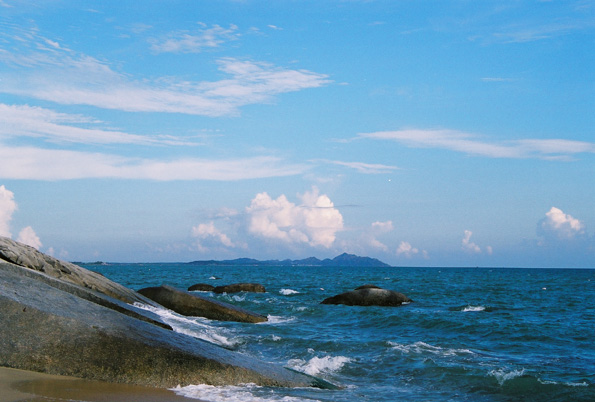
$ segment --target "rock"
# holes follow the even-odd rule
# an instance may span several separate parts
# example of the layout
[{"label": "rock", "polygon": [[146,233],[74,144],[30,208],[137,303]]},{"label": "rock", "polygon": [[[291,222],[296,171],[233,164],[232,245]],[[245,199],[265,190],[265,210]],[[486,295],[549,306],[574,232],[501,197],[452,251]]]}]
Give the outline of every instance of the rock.
[{"label": "rock", "polygon": [[255,283],[236,283],[238,284],[233,284],[215,287],[213,291],[216,293],[231,293],[246,292],[265,293],[265,288],[263,285]]},{"label": "rock", "polygon": [[321,304],[342,304],[352,306],[399,306],[405,303],[413,302],[410,298],[401,293],[381,288],[374,285],[363,285],[352,291],[343,293],[326,299],[321,302]]},{"label": "rock", "polygon": [[183,315],[190,316],[198,316],[210,319],[224,321],[232,321],[254,323],[263,322],[267,321],[267,317],[245,310],[236,306],[177,289],[167,285],[163,285],[159,287],[152,287],[141,289],[138,292],[165,307]]},{"label": "rock", "polygon": [[236,385],[244,383],[253,383],[263,386],[289,386],[333,388],[334,386],[322,380],[263,362],[218,346],[138,319],[66,291],[55,285],[60,279],[40,280],[41,276],[47,277],[45,273],[37,272],[6,262],[0,261],[0,366],[113,382],[127,383],[165,388],[191,384]]},{"label": "rock", "polygon": [[213,285],[201,283],[200,283],[193,285],[188,288],[188,291],[213,291],[215,287]]},{"label": "rock", "polygon": [[147,304],[153,304],[151,301],[141,296],[132,290],[112,281],[108,280],[100,274],[85,269],[74,264],[56,259],[40,252],[32,247],[19,243],[5,237],[0,237],[0,259],[27,268],[44,273],[49,276],[102,293],[126,303],[132,304],[136,302]]}]

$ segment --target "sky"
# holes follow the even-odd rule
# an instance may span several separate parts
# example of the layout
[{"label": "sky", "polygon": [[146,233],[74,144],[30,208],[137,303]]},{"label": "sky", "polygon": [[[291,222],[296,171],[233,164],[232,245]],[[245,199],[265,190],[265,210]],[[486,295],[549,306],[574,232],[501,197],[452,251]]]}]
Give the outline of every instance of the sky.
[{"label": "sky", "polygon": [[58,258],[74,261],[141,262],[175,262],[246,257],[261,259],[331,258],[344,252],[373,257],[395,266],[595,267],[595,0],[542,1],[501,0],[379,1],[370,0],[286,1],[134,1],[0,0],[0,234],[21,241]]}]

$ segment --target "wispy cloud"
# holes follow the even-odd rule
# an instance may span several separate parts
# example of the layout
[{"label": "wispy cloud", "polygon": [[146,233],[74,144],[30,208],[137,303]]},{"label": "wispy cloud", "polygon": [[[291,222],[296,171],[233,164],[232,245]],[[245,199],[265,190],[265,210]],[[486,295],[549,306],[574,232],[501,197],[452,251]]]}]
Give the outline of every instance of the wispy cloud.
[{"label": "wispy cloud", "polygon": [[318,160],[313,161],[337,165],[346,167],[354,169],[361,173],[366,174],[382,174],[389,173],[395,170],[398,170],[399,168],[395,166],[379,164],[373,164],[361,162],[353,162],[337,161],[322,159]]},{"label": "wispy cloud", "polygon": [[150,77],[151,79],[134,79],[122,72],[115,71],[110,63],[72,50],[62,44],[39,35],[36,30],[19,30],[18,34],[4,36],[5,41],[0,44],[0,59],[7,67],[0,90],[1,92],[30,97],[70,105],[85,105],[125,111],[178,113],[216,117],[237,114],[240,107],[251,104],[268,102],[276,95],[327,85],[331,82],[326,75],[304,70],[287,69],[263,62],[230,58],[218,59],[219,70],[230,77],[217,81],[187,81],[170,77]]},{"label": "wispy cloud", "polygon": [[179,180],[206,180],[225,181],[290,176],[304,173],[308,167],[304,165],[286,163],[279,158],[267,156],[219,160],[191,158],[172,160],[166,160],[126,157],[109,154],[62,150],[44,149],[32,147],[9,147],[0,145],[0,178],[9,179],[44,180],[62,180],[96,178],[108,178],[168,181]]},{"label": "wispy cloud", "polygon": [[171,136],[155,137],[126,133],[121,131],[95,128],[80,127],[84,125],[91,126],[101,125],[101,122],[85,116],[57,112],[49,109],[24,105],[9,105],[0,103],[0,120],[2,124],[0,128],[0,138],[27,137],[40,138],[50,142],[97,144],[124,144],[147,145],[182,145],[186,146],[197,145],[196,143]]},{"label": "wispy cloud", "polygon": [[240,35],[237,26],[231,24],[227,29],[217,25],[209,27],[203,23],[199,23],[200,27],[195,31],[177,31],[169,33],[162,38],[154,38],[150,40],[152,50],[157,53],[162,53],[166,52],[173,53],[198,53],[208,48],[216,48],[226,42],[238,39]]},{"label": "wispy cloud", "polygon": [[357,138],[364,139],[389,140],[411,147],[439,148],[468,154],[493,158],[534,158],[552,160],[570,160],[572,156],[583,153],[595,153],[595,143],[562,139],[526,139],[502,141],[487,141],[484,137],[477,135],[454,130],[434,130],[408,129],[395,131],[385,131],[359,134]]}]

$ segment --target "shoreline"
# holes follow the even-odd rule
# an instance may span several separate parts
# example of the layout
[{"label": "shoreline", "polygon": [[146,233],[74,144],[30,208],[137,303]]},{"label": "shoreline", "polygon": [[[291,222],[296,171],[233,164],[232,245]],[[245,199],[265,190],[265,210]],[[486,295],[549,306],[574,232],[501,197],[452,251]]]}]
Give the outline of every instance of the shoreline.
[{"label": "shoreline", "polygon": [[173,391],[166,389],[146,387],[135,385],[97,381],[65,376],[54,375],[4,367],[0,367],[0,402],[38,402],[57,401],[98,402],[187,402],[192,401],[207,402],[176,395]]}]

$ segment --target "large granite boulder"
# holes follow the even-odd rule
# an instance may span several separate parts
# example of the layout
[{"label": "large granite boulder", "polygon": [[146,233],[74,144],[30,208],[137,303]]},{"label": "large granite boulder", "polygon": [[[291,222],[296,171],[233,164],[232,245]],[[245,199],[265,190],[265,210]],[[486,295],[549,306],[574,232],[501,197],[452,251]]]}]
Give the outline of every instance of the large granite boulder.
[{"label": "large granite boulder", "polygon": [[71,263],[59,260],[44,254],[32,247],[17,242],[5,237],[0,237],[0,259],[33,270],[45,273],[49,276],[99,292],[130,304],[137,302],[148,304],[153,304],[152,302],[132,290],[112,281],[110,281],[100,274],[83,268]]},{"label": "large granite boulder", "polygon": [[257,293],[265,293],[266,291],[264,286],[260,284],[254,283],[237,283],[228,285],[218,286],[213,289],[213,292],[218,294],[225,293],[254,292]]},{"label": "large granite boulder", "polygon": [[263,322],[267,321],[267,317],[254,313],[231,304],[211,299],[165,285],[157,287],[150,287],[138,290],[138,292],[165,307],[183,315],[190,316],[197,316],[215,320],[254,323]]},{"label": "large granite boulder", "polygon": [[352,291],[346,292],[326,299],[321,302],[321,304],[342,304],[352,306],[399,306],[405,303],[413,302],[412,300],[404,294],[390,290],[384,289],[374,285],[363,285]]},{"label": "large granite boulder", "polygon": [[[14,242],[9,239],[0,238],[0,346],[0,366],[113,382],[119,382],[167,388],[192,384],[231,385],[254,383],[264,386],[311,386],[329,388],[335,387],[322,380],[255,359],[190,336],[172,331],[153,314],[94,289],[104,289],[134,302],[156,304],[143,296],[79,267],[53,259],[31,248]],[[14,250],[20,250],[25,254],[21,256]],[[23,266],[6,260],[21,262]]]}]

